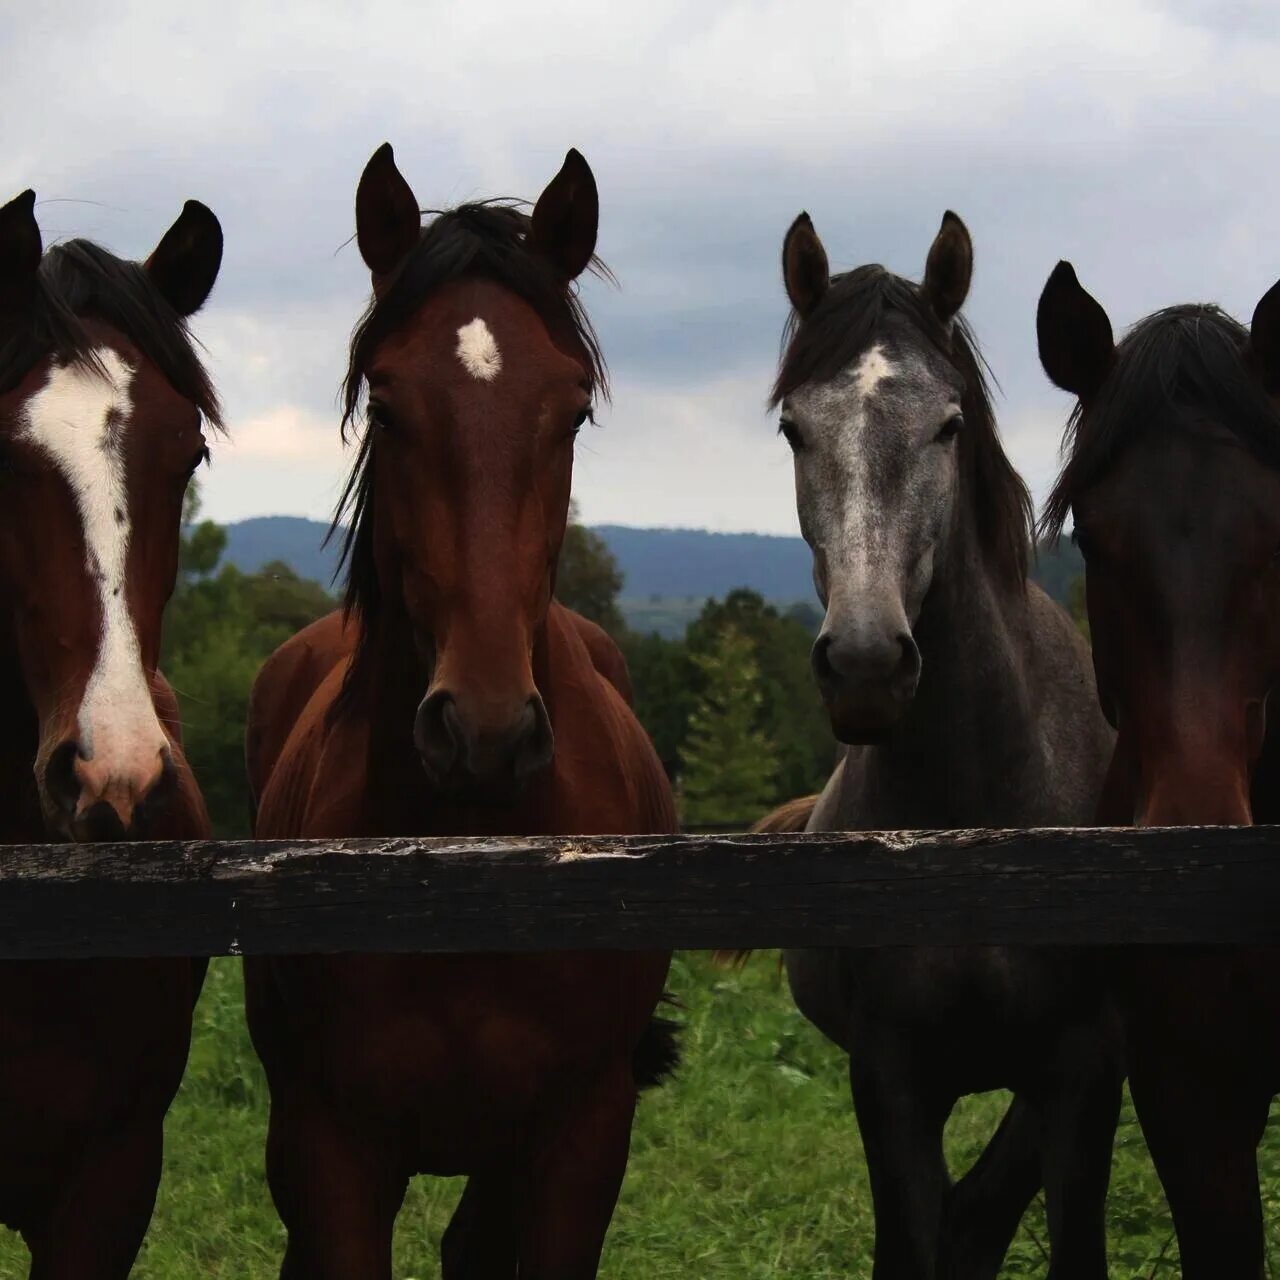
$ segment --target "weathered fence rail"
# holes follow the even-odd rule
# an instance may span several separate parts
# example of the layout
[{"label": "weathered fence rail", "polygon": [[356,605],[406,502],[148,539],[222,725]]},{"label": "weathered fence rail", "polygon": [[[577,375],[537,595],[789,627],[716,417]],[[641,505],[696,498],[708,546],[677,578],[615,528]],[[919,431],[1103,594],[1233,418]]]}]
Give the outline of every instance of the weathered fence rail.
[{"label": "weathered fence rail", "polygon": [[0,846],[0,958],[380,951],[459,952],[577,948],[667,948],[1009,944],[1079,945],[1154,944],[1280,945],[1280,827],[855,834],[229,842]]}]

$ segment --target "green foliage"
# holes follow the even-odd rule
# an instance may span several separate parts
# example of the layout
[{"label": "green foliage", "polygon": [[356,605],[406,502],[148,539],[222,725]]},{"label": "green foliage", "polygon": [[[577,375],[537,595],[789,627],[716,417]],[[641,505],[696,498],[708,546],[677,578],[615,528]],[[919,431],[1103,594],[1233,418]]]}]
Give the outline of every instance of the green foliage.
[{"label": "green foliage", "polygon": [[760,726],[776,746],[778,761],[778,795],[782,800],[809,793],[824,785],[835,763],[836,749],[829,722],[811,673],[810,657],[813,635],[808,614],[781,613],[754,591],[738,589],[721,601],[709,601],[687,633],[686,642],[692,655],[704,654],[715,645],[715,637],[726,627],[732,627],[750,639],[760,673]]},{"label": "green foliage", "polygon": [[680,801],[683,820],[692,827],[749,823],[755,815],[768,809],[777,794],[778,759],[775,745],[759,727],[761,705],[760,674],[751,640],[730,623],[719,627],[707,649],[693,651],[693,662],[703,682],[703,692],[690,717],[687,737],[681,750]]},{"label": "green foliage", "polygon": [[199,500],[195,484],[189,489],[180,553],[178,582],[166,613],[161,668],[178,693],[186,752],[209,809],[216,837],[248,835],[249,805],[244,763],[244,735],[250,687],[264,659],[291,635],[335,606],[333,600],[318,584],[300,578],[289,566],[275,562],[249,575],[230,565],[218,566],[227,541],[223,530],[210,521],[198,522]]},{"label": "green foliage", "polygon": [[556,596],[564,605],[596,623],[615,638],[623,634],[625,626],[617,598],[623,584],[623,574],[603,538],[578,522],[576,505],[571,505],[569,518],[558,564],[556,582]]},{"label": "green foliage", "polygon": [[1079,574],[1071,580],[1067,590],[1066,607],[1077,627],[1087,641],[1091,643],[1091,634],[1088,616],[1084,574]]},{"label": "green foliage", "polygon": [[[666,639],[656,634],[627,633],[620,639],[634,685],[636,713],[648,732],[670,777],[678,778],[692,710],[706,691],[706,675],[698,660],[714,650],[724,629],[730,626],[749,641],[757,668],[759,702],[754,726],[772,743],[776,757],[775,798],[785,799],[815,791],[825,784],[836,757],[829,723],[810,673],[809,656],[813,634],[822,619],[809,606],[797,605],[782,613],[751,590],[739,589],[720,601],[706,601],[682,640]],[[765,809],[738,808],[735,818],[753,822]]]},{"label": "green foliage", "polygon": [[688,729],[689,719],[695,705],[698,673],[683,642],[666,640],[655,633],[645,635],[629,632],[623,635],[620,642],[634,689],[634,706],[638,718],[651,737],[658,755],[669,777],[675,777],[679,770],[680,749]]},{"label": "green foliage", "polygon": [[1084,572],[1084,561],[1076,545],[1070,538],[1062,537],[1053,542],[1040,542],[1036,544],[1031,576],[1046,592],[1053,599],[1063,604],[1067,603],[1070,586],[1073,580]]},{"label": "green foliage", "polygon": [[[684,1062],[673,1081],[640,1101],[627,1177],[606,1245],[601,1276],[645,1280],[694,1275],[703,1280],[838,1280],[871,1274],[871,1194],[849,1097],[845,1059],[796,1011],[774,954],[758,955],[741,973],[720,972],[702,955],[677,955],[669,985],[680,997]],[[244,1025],[239,961],[214,960],[198,1010],[189,1069],[166,1128],[165,1163],[156,1213],[133,1280],[276,1280],[285,1239],[263,1176],[268,1091]],[[1175,1280],[1180,1271],[1168,1211],[1131,1108],[1126,1100],[1116,1144],[1108,1208],[1110,1271],[1113,1280]],[[397,1222],[393,1273],[402,1280],[437,1276],[439,1241],[462,1188],[460,1179],[415,1178]],[[956,1172],[970,1165],[998,1121],[1008,1097],[993,1093],[962,1101],[946,1130],[949,1163]],[[1006,1280],[1044,1277],[1047,1236],[1038,1204],[1028,1214],[1001,1273]],[[1276,1108],[1258,1152],[1267,1222],[1280,1222],[1280,1108]],[[0,1230],[0,1277],[26,1276],[26,1250],[16,1234]],[[1280,1267],[1280,1238],[1268,1236],[1270,1271]]]}]

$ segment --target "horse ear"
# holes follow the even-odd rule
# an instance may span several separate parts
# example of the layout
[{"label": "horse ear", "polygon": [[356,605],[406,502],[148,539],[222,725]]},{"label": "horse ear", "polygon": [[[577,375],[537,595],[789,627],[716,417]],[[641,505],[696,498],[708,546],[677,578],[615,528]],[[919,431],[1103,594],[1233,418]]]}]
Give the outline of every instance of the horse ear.
[{"label": "horse ear", "polygon": [[973,268],[973,248],[970,234],[964,223],[954,212],[947,210],[927,256],[922,291],[936,317],[945,325],[950,323],[961,308],[969,293]]},{"label": "horse ear", "polygon": [[1265,388],[1272,395],[1280,394],[1280,280],[1263,295],[1254,311],[1251,325],[1250,348],[1253,361]]},{"label": "horse ear", "polygon": [[1080,285],[1071,263],[1060,261],[1048,279],[1038,303],[1036,320],[1040,360],[1047,375],[1057,386],[1087,403],[1097,393],[1111,367],[1115,349],[1111,325],[1104,308]]},{"label": "horse ear", "polygon": [[598,235],[599,204],[597,186],[591,169],[582,154],[572,147],[568,152],[561,168],[538,198],[531,217],[530,246],[551,261],[567,281],[574,279],[591,263]]},{"label": "horse ear", "polygon": [[807,212],[801,212],[792,223],[785,236],[782,253],[782,266],[784,283],[788,297],[797,314],[803,319],[813,311],[827,291],[830,281],[829,263],[825,250]]},{"label": "horse ear", "polygon": [[22,314],[34,298],[37,273],[43,250],[41,235],[34,214],[35,192],[29,188],[0,208],[0,318],[14,317]]},{"label": "horse ear", "polygon": [[180,316],[187,317],[199,311],[211,292],[220,268],[223,251],[223,234],[219,221],[212,211],[199,201],[187,200],[179,216],[144,263],[145,269],[158,290]]},{"label": "horse ear", "polygon": [[383,143],[373,154],[361,175],[356,196],[357,241],[362,257],[375,279],[391,272],[418,241],[421,225],[421,215],[417,199],[395,164],[393,150],[389,143]]}]

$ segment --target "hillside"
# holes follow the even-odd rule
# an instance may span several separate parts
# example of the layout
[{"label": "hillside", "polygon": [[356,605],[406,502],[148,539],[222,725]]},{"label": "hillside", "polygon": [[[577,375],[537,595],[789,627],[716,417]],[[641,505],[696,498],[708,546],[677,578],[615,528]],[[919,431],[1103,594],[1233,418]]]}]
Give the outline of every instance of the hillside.
[{"label": "hillside", "polygon": [[[689,529],[647,529],[613,525],[596,526],[624,573],[623,608],[630,622],[639,629],[679,635],[706,597],[721,597],[736,587],[747,587],[780,604],[814,601],[809,550],[800,538],[748,533],[720,533]],[[229,524],[227,558],[249,573],[272,560],[284,560],[303,576],[329,583],[337,563],[337,547],[321,548],[328,527],[320,522],[294,517],[268,515]],[[1035,575],[1052,597],[1064,601],[1071,580],[1083,570],[1076,547],[1065,541],[1055,549],[1042,549]]]}]

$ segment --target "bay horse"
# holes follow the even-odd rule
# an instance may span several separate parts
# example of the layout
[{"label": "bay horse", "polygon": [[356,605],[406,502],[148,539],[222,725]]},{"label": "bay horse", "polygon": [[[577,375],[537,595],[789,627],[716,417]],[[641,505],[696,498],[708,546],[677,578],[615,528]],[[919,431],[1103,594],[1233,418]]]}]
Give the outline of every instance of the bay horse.
[{"label": "bay horse", "polygon": [[[176,699],[157,669],[163,609],[176,581],[183,493],[209,448],[201,425],[220,426],[218,402],[185,324],[212,290],[222,257],[222,231],[210,210],[191,200],[144,264],[124,261],[86,240],[71,240],[44,251],[30,190],[0,208],[0,704],[4,709],[0,739],[0,843],[207,837],[206,810],[182,751]],[[192,1017],[206,962],[183,959],[3,962],[0,972],[0,1220],[21,1233],[31,1253],[31,1280],[121,1280],[129,1274],[150,1219],[161,1170],[163,1120],[186,1066]]]},{"label": "bay horse", "polygon": [[[960,310],[970,287],[974,247],[963,221],[948,211],[930,250],[919,286],[872,264],[832,277],[825,250],[807,214],[797,217],[783,243],[783,276],[793,311],[773,398],[794,457],[797,508],[826,617],[812,650],[812,667],[843,753],[807,824],[812,831],[1077,825],[1091,820],[1111,750],[1110,732],[1098,710],[1087,649],[1068,615],[1027,579],[1031,513],[1028,492],[1002,451],[980,355]],[[876,1225],[874,1277],[995,1276],[1026,1204],[1044,1182],[1055,1277],[1106,1275],[1104,1207],[1122,1080],[1119,1037],[1095,958],[1061,950],[923,947],[793,951],[784,958],[799,1009],[849,1055],[851,1087],[871,1179]],[[958,1097],[1008,1087],[1016,1098],[983,1159],[952,1189],[943,1151],[943,1127]]]},{"label": "bay horse", "polygon": [[[1251,332],[1213,305],[1183,305],[1152,313],[1116,344],[1108,316],[1064,261],[1051,274],[1040,299],[1037,322],[1041,362],[1052,381],[1078,398],[1067,428],[1068,457],[1043,514],[1044,533],[1056,537],[1070,514],[1086,566],[1086,592],[1099,697],[1119,735],[1099,818],[1110,825],[1206,825],[1280,821],[1280,736],[1265,713],[1280,670],[1280,286],[1272,286],[1254,309]],[[1131,1090],[1140,1122],[1171,1208],[1186,1280],[1259,1280],[1264,1271],[1264,1230],[1256,1154],[1272,1098],[1280,1088],[1280,962],[1270,949],[1136,948],[1117,957],[1116,984],[1126,1025]]]},{"label": "bay horse", "polygon": [[[599,200],[589,165],[573,150],[528,215],[507,201],[464,205],[422,222],[417,201],[385,144],[370,159],[356,191],[357,241],[373,280],[373,299],[352,337],[343,426],[351,425],[367,392],[367,422],[345,496],[346,614],[308,627],[267,661],[253,694],[248,737],[258,837],[675,832],[674,800],[654,750],[619,688],[626,670],[608,638],[553,601],[556,563],[566,525],[575,437],[606,388],[603,360],[574,283],[594,262]],[[656,1015],[670,961],[667,953],[271,957],[245,960],[248,1022],[271,1087],[268,1180],[288,1235],[282,1280],[389,1279],[393,1225],[410,1176],[468,1174],[467,1186],[442,1243],[443,1276],[575,1280],[593,1277],[625,1169],[636,1094],[675,1064],[672,1030]]]}]

